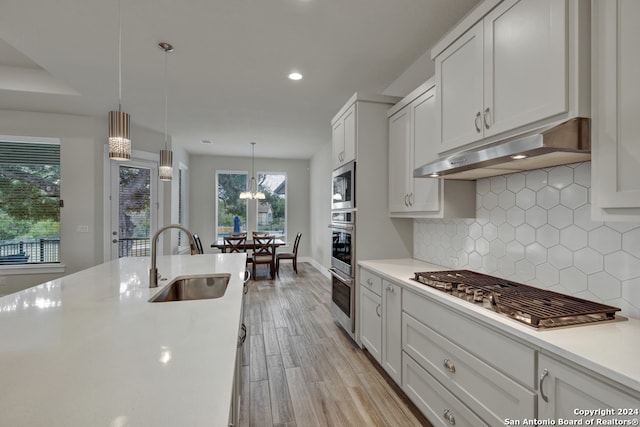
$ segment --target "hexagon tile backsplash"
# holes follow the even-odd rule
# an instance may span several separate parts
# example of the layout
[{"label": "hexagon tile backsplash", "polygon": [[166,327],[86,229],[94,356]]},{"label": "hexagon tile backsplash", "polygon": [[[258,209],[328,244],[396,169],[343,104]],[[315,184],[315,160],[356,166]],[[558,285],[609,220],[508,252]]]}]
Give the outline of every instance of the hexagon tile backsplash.
[{"label": "hexagon tile backsplash", "polygon": [[468,269],[620,307],[623,315],[640,318],[640,223],[596,222],[590,220],[590,198],[591,162],[586,162],[477,180],[477,199],[476,218],[446,220],[414,219],[414,258],[456,269]]}]

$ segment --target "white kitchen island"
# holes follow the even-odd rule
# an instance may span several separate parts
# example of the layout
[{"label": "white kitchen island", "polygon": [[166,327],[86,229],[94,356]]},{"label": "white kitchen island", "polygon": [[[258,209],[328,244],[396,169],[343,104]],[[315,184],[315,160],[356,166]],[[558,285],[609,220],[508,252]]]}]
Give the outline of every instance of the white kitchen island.
[{"label": "white kitchen island", "polygon": [[[114,427],[137,426],[228,426],[239,328],[241,323],[245,254],[216,254],[211,255],[182,255],[158,257],[158,270],[162,278],[158,288],[150,289],[148,285],[149,258],[125,258],[107,263],[0,298],[0,426],[103,426]],[[224,296],[216,299],[153,303],[147,301],[175,277],[212,273],[230,273],[231,278]]]}]

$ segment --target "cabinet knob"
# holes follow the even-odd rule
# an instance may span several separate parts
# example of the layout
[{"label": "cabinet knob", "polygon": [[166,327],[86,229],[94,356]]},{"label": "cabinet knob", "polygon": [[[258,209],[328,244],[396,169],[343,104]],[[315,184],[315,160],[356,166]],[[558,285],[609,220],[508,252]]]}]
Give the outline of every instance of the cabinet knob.
[{"label": "cabinet knob", "polygon": [[454,363],[449,359],[444,359],[443,361],[443,365],[449,372],[454,373],[456,371]]},{"label": "cabinet knob", "polygon": [[482,129],[481,126],[480,122],[481,118],[481,112],[477,112],[476,116],[475,117],[475,128],[478,134],[479,133],[480,133]]},{"label": "cabinet knob", "polygon": [[443,416],[448,423],[452,425],[455,425],[455,418],[453,414],[449,409],[445,409]]},{"label": "cabinet knob", "polygon": [[488,106],[484,111],[483,119],[486,130],[490,128],[490,109]]},{"label": "cabinet knob", "polygon": [[372,285],[373,283],[371,278],[368,278],[366,282],[367,282],[368,285]]}]

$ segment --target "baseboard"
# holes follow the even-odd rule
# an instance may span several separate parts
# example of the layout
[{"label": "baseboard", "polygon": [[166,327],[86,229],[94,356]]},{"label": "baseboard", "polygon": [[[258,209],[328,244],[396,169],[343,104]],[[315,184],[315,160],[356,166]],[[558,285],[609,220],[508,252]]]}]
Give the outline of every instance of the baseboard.
[{"label": "baseboard", "polygon": [[300,256],[299,261],[304,262],[306,262],[310,264],[327,278],[331,278],[331,276],[329,270],[325,267],[312,258],[305,257],[301,257]]}]

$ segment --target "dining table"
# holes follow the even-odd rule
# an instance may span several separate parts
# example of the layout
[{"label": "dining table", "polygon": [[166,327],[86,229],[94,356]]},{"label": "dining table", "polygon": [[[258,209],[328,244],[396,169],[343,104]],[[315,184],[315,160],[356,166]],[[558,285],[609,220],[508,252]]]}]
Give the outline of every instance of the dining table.
[{"label": "dining table", "polygon": [[[230,248],[230,245],[226,244],[223,238],[219,238],[211,244],[211,247],[220,249],[224,252],[226,248]],[[254,244],[253,240],[247,239],[242,247],[245,251],[254,249]],[[276,238],[273,242],[273,246],[277,248],[278,247],[285,246],[286,242],[282,239]]]}]

